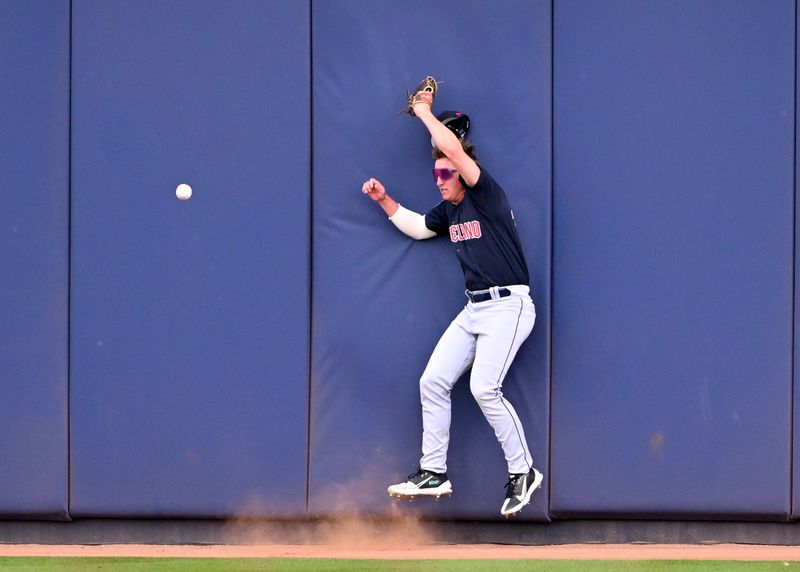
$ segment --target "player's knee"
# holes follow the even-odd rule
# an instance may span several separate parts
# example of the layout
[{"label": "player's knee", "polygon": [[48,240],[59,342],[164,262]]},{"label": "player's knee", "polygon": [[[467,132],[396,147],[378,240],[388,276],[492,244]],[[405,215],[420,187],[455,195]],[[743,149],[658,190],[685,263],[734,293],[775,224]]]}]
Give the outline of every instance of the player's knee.
[{"label": "player's knee", "polygon": [[475,384],[471,384],[470,387],[471,392],[474,398],[479,405],[487,404],[500,399],[501,394],[499,388]]},{"label": "player's knee", "polygon": [[420,392],[423,397],[427,395],[446,395],[449,391],[449,386],[446,380],[442,377],[426,370],[421,377],[419,382],[420,386]]}]

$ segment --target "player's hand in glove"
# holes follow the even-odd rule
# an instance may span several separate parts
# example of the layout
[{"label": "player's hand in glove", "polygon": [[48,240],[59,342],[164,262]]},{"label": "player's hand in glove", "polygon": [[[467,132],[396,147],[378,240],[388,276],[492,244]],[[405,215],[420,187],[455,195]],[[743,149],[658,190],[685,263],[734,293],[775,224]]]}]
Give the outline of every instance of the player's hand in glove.
[{"label": "player's hand in glove", "polygon": [[386,195],[386,191],[383,185],[376,179],[371,178],[362,185],[362,192],[368,195],[374,202],[379,202],[385,199]]},{"label": "player's hand in glove", "polygon": [[428,76],[416,86],[413,92],[407,92],[407,107],[401,113],[407,113],[412,116],[417,116],[419,112],[423,112],[427,109],[429,110],[438,91],[438,83],[432,76]]}]

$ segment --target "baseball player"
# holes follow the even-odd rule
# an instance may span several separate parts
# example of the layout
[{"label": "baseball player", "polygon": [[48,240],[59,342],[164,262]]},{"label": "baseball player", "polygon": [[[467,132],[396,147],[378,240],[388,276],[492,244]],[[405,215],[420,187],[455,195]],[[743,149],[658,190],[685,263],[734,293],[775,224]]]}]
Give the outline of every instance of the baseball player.
[{"label": "baseball player", "polygon": [[405,208],[391,198],[379,180],[371,178],[363,184],[362,191],[378,204],[400,231],[419,241],[443,235],[451,241],[465,275],[467,303],[441,337],[420,380],[423,425],[422,454],[417,472],[409,476],[407,481],[389,486],[388,493],[395,497],[450,496],[453,487],[446,474],[446,462],[451,414],[450,392],[460,376],[471,366],[470,390],[493,429],[507,459],[509,478],[500,513],[505,516],[515,514],[530,502],[533,491],[540,488],[543,476],[534,466],[519,417],[501,391],[503,380],[519,348],[533,329],[536,309],[529,295],[529,275],[511,209],[504,191],[484,167],[478,165],[473,144],[458,138],[466,133],[465,127],[450,129],[432,113],[431,106],[438,87],[434,79],[428,76],[409,97],[408,113],[422,121],[432,137],[434,162],[433,177],[443,200],[424,215]]}]

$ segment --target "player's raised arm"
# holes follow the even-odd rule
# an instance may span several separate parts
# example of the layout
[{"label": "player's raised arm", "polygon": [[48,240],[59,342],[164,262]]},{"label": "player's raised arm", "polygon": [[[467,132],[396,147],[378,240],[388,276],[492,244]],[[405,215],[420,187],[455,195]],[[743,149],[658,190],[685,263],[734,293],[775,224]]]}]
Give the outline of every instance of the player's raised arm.
[{"label": "player's raised arm", "polygon": [[439,86],[435,79],[428,76],[415,89],[415,93],[409,96],[408,106],[406,110],[410,115],[418,117],[424,124],[430,133],[434,144],[453,164],[459,174],[470,188],[476,184],[480,175],[480,169],[476,162],[465,152],[458,137],[439,120],[432,112],[431,107]]},{"label": "player's raised arm", "polygon": [[371,178],[362,185],[362,192],[366,194],[382,208],[394,225],[406,235],[417,240],[421,240],[434,237],[437,234],[426,227],[424,215],[409,210],[403,207],[388,195],[382,183],[376,179]]}]

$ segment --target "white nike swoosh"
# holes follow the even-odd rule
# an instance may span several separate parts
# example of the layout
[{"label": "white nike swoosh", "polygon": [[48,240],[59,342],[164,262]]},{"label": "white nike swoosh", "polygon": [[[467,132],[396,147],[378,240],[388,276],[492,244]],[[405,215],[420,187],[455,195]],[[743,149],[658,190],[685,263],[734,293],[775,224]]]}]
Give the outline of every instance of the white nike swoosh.
[{"label": "white nike swoosh", "polygon": [[432,477],[429,477],[427,478],[416,485],[417,488],[420,488],[429,481]]}]

